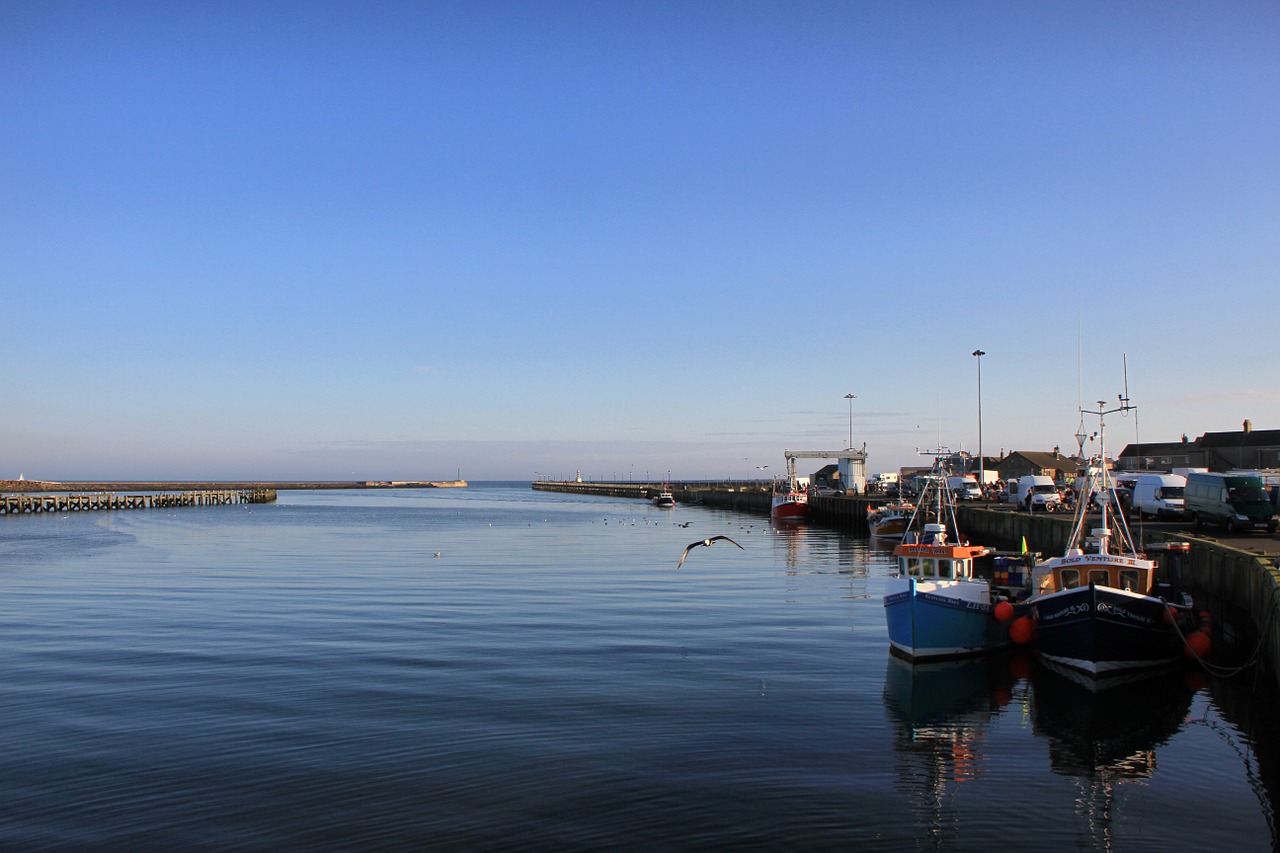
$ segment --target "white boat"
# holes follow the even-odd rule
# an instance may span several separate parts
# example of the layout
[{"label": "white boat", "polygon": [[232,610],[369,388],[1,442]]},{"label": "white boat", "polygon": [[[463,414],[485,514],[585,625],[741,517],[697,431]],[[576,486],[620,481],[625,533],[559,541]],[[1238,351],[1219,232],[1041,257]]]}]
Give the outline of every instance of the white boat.
[{"label": "white boat", "polygon": [[674,508],[676,505],[676,501],[672,492],[665,488],[652,498],[653,505],[660,508]]}]

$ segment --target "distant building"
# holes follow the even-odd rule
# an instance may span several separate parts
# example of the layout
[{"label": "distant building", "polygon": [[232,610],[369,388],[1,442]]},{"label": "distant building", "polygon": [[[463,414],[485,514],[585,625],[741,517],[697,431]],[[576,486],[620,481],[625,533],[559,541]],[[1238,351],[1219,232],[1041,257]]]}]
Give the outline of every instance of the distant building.
[{"label": "distant building", "polygon": [[1223,432],[1207,432],[1192,442],[1184,435],[1179,442],[1134,443],[1126,446],[1117,459],[1117,467],[1124,470],[1142,470],[1165,471],[1186,467],[1200,467],[1215,471],[1225,471],[1235,469],[1267,469],[1280,468],[1280,430],[1254,430],[1250,421],[1245,420],[1242,430]]},{"label": "distant building", "polygon": [[1263,469],[1280,467],[1280,430],[1253,430],[1251,421],[1245,420],[1241,431],[1205,433],[1195,441],[1199,461],[1192,464],[1215,471],[1223,471],[1233,469]]},{"label": "distant building", "polygon": [[1131,471],[1149,471],[1167,472],[1176,468],[1203,467],[1197,460],[1199,458],[1196,443],[1190,441],[1184,436],[1182,440],[1177,442],[1150,442],[1130,444],[1123,449],[1116,460],[1116,470]]},{"label": "distant building", "polygon": [[965,468],[956,470],[957,474],[972,474],[976,480],[981,476],[985,476],[987,484],[993,481],[998,477],[999,458],[987,456],[975,457],[969,459]]},{"label": "distant building", "polygon": [[1069,480],[1075,477],[1081,466],[1078,460],[1056,450],[1052,452],[1024,451],[1013,451],[997,462],[995,466],[1001,480],[1009,480],[1028,475],[1037,475],[1048,476],[1056,480]]}]

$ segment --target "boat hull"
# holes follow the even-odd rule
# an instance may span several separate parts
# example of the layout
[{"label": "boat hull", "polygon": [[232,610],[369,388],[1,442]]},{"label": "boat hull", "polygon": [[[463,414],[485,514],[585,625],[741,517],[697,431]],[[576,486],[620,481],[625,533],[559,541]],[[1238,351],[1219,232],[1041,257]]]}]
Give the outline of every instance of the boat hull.
[{"label": "boat hull", "polygon": [[1008,625],[994,618],[989,585],[984,581],[960,580],[918,580],[914,578],[892,578],[887,581],[884,601],[891,651],[911,661],[955,659],[992,652],[1009,646]]},{"label": "boat hull", "polygon": [[908,528],[909,516],[902,516],[889,519],[869,522],[869,531],[871,536],[877,538],[901,538]]},{"label": "boat hull", "polygon": [[804,520],[808,514],[808,506],[806,497],[802,495],[789,495],[787,496],[775,496],[772,502],[770,516],[772,520]]},{"label": "boat hull", "polygon": [[[1182,656],[1183,643],[1166,615],[1170,605],[1153,596],[1091,584],[1044,595],[1033,600],[1036,651],[1047,660],[1095,677],[1101,677],[1168,665]],[[1178,619],[1189,619],[1184,608],[1173,608]]]}]

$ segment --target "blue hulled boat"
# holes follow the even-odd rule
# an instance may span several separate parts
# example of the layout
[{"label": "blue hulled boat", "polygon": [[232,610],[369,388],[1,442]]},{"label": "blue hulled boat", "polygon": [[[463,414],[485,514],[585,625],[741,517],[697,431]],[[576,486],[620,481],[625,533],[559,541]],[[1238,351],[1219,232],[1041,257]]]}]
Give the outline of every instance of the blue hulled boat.
[{"label": "blue hulled boat", "polygon": [[1009,645],[1009,623],[1017,613],[1008,591],[997,586],[993,580],[974,576],[975,560],[991,553],[992,549],[959,541],[948,541],[948,522],[952,530],[956,529],[955,508],[941,468],[946,451],[938,451],[934,477],[930,477],[902,540],[893,551],[898,563],[898,574],[886,581],[884,603],[891,651],[911,661],[938,660],[987,653]]}]

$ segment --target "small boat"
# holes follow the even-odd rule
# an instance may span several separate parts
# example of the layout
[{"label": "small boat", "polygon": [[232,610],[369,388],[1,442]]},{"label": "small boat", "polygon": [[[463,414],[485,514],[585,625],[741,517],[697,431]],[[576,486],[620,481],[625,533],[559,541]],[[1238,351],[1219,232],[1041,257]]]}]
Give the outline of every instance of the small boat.
[{"label": "small boat", "polygon": [[660,508],[675,508],[676,502],[673,494],[669,489],[665,488],[652,498],[653,505]]},{"label": "small boat", "polygon": [[[992,553],[992,549],[962,540],[948,540],[948,529],[956,530],[955,505],[943,478],[930,478],[900,543],[894,549],[899,574],[886,580],[884,602],[891,651],[913,662],[965,657],[995,651],[1010,645],[1010,624],[1025,605],[1015,606],[1016,584],[997,585],[995,580],[975,576],[975,561]],[[938,471],[949,453],[939,449],[934,466]]]},{"label": "small boat", "polygon": [[900,540],[907,530],[913,514],[916,508],[914,504],[901,500],[897,502],[868,510],[867,522],[870,535],[874,538]]},{"label": "small boat", "polygon": [[[1182,658],[1192,634],[1197,634],[1196,653],[1207,653],[1208,633],[1199,631],[1190,596],[1157,577],[1157,561],[1138,551],[1119,504],[1114,482],[1106,469],[1104,415],[1131,409],[1126,398],[1121,397],[1121,407],[1108,411],[1086,412],[1099,416],[1100,456],[1090,468],[1078,501],[1072,530],[1064,554],[1035,564],[1032,577],[1031,604],[1037,653],[1045,660],[1097,679],[1168,665]],[[1089,518],[1091,503],[1099,509],[1099,517]],[[1104,499],[1086,499],[1095,492]]]},{"label": "small boat", "polygon": [[795,477],[794,458],[788,458],[788,474],[785,481],[775,480],[771,500],[770,518],[774,521],[804,521],[809,515],[808,494],[799,485]]}]

